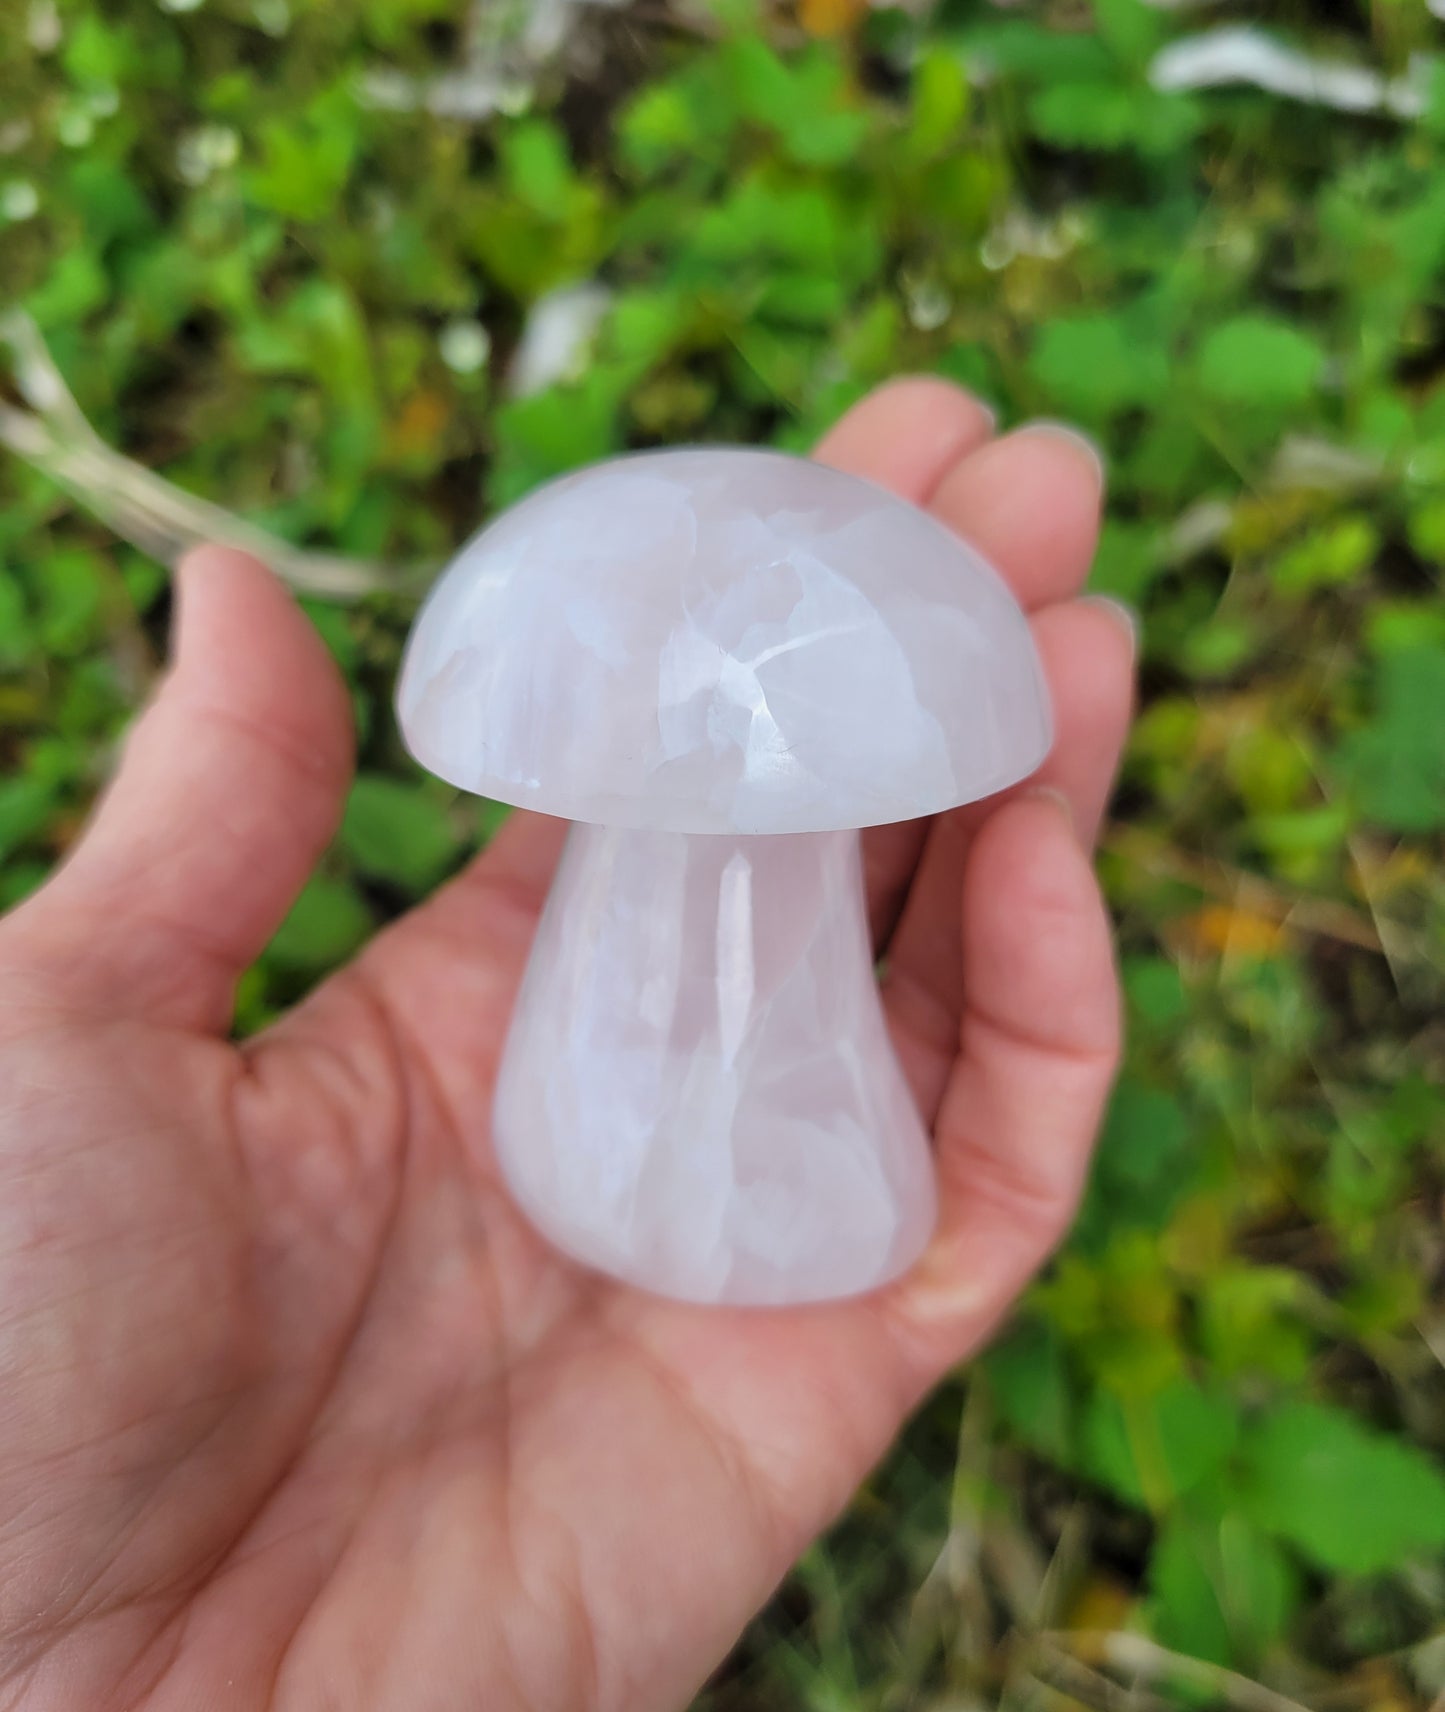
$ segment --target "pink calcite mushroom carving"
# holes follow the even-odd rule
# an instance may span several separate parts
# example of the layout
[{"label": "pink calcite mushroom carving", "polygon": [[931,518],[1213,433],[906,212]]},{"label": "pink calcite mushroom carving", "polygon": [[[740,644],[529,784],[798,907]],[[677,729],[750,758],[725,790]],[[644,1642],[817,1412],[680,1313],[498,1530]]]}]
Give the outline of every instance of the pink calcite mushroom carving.
[{"label": "pink calcite mushroom carving", "polygon": [[1026,620],[997,573],[931,517],[870,484],[799,458],[757,450],[700,448],[631,456],[579,471],[532,494],[474,537],[435,586],[410,637],[397,700],[404,739],[423,766],[465,790],[575,821],[535,942],[501,1067],[493,1120],[497,1159],[516,1199],[542,1234],[579,1261],[654,1292],[704,1303],[793,1304],[865,1292],[904,1272],[926,1245],[936,1213],[929,1141],[891,1047],[880,1006],[864,909],[858,828],[934,814],[1010,786],[1037,768],[1052,741],[1048,697]]}]

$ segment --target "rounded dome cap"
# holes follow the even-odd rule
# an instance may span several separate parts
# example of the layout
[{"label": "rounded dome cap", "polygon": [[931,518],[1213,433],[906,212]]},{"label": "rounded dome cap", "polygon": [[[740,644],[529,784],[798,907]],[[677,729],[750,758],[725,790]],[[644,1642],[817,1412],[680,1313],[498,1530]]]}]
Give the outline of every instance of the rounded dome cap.
[{"label": "rounded dome cap", "polygon": [[397,694],[405,743],[423,766],[465,790],[572,820],[694,833],[786,833],[837,830],[919,817],[991,794],[1031,774],[1049,750],[1052,729],[1046,688],[1025,617],[996,571],[932,517],[871,484],[802,458],[751,449],[697,448],[626,456],[567,475],[530,495],[476,535],[436,583],[412,629]]}]

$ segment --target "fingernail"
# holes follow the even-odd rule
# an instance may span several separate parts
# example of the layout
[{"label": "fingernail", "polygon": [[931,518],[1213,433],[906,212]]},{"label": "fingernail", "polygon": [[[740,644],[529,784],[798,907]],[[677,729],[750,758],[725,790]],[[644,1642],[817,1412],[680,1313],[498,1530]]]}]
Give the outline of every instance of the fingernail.
[{"label": "fingernail", "polygon": [[1099,594],[1091,594],[1083,597],[1087,603],[1107,612],[1128,634],[1132,651],[1137,657],[1142,631],[1142,621],[1138,610],[1130,604],[1114,596]]},{"label": "fingernail", "polygon": [[1107,484],[1107,462],[1102,450],[1094,440],[1070,424],[1045,419],[1028,423],[1022,431],[1031,434],[1049,435],[1070,445],[1080,453],[1092,467],[1101,492]]},{"label": "fingernail", "polygon": [[1068,823],[1071,830],[1075,830],[1075,821],[1072,803],[1063,791],[1052,785],[1040,783],[1026,786],[1021,793],[1024,798],[1051,803],[1063,816]]}]

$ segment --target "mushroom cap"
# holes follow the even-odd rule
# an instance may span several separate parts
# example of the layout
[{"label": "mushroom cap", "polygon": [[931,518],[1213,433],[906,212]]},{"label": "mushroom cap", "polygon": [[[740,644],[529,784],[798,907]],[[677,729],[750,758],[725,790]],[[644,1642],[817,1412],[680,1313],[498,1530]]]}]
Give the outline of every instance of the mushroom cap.
[{"label": "mushroom cap", "polygon": [[1031,774],[1051,747],[1049,695],[1025,617],[998,573],[931,516],[870,483],[802,458],[745,448],[691,448],[625,456],[564,476],[528,496],[478,533],[438,580],[411,630],[398,690],[398,717],[406,745],[424,767],[464,790],[576,821],[693,833],[793,833],[838,830],[922,817],[996,792]]}]

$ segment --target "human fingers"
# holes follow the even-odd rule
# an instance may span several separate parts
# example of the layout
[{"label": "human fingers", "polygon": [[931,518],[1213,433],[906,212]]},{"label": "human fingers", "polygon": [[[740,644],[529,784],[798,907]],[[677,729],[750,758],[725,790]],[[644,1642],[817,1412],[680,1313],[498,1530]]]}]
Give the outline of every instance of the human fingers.
[{"label": "human fingers", "polygon": [[[966,990],[963,926],[965,875],[971,840],[1000,804],[994,798],[935,818],[888,950],[883,992],[899,1047],[922,1110],[930,1122],[957,1051]],[[1054,706],[1056,731],[1054,749],[1029,785],[1057,788],[1067,800],[1082,844],[1091,849],[1115,778],[1132,711],[1134,642],[1132,621],[1120,608],[1085,598],[1046,608],[1032,622]]]},{"label": "human fingers", "polygon": [[235,981],[272,935],[335,830],[352,770],[352,727],[345,686],[318,635],[280,582],[259,562],[240,551],[210,546],[191,554],[178,570],[174,662],[151,704],[128,736],[119,772],[69,861],[18,917],[15,930],[30,935],[53,980],[109,1011],[220,1031],[228,1025]]}]

